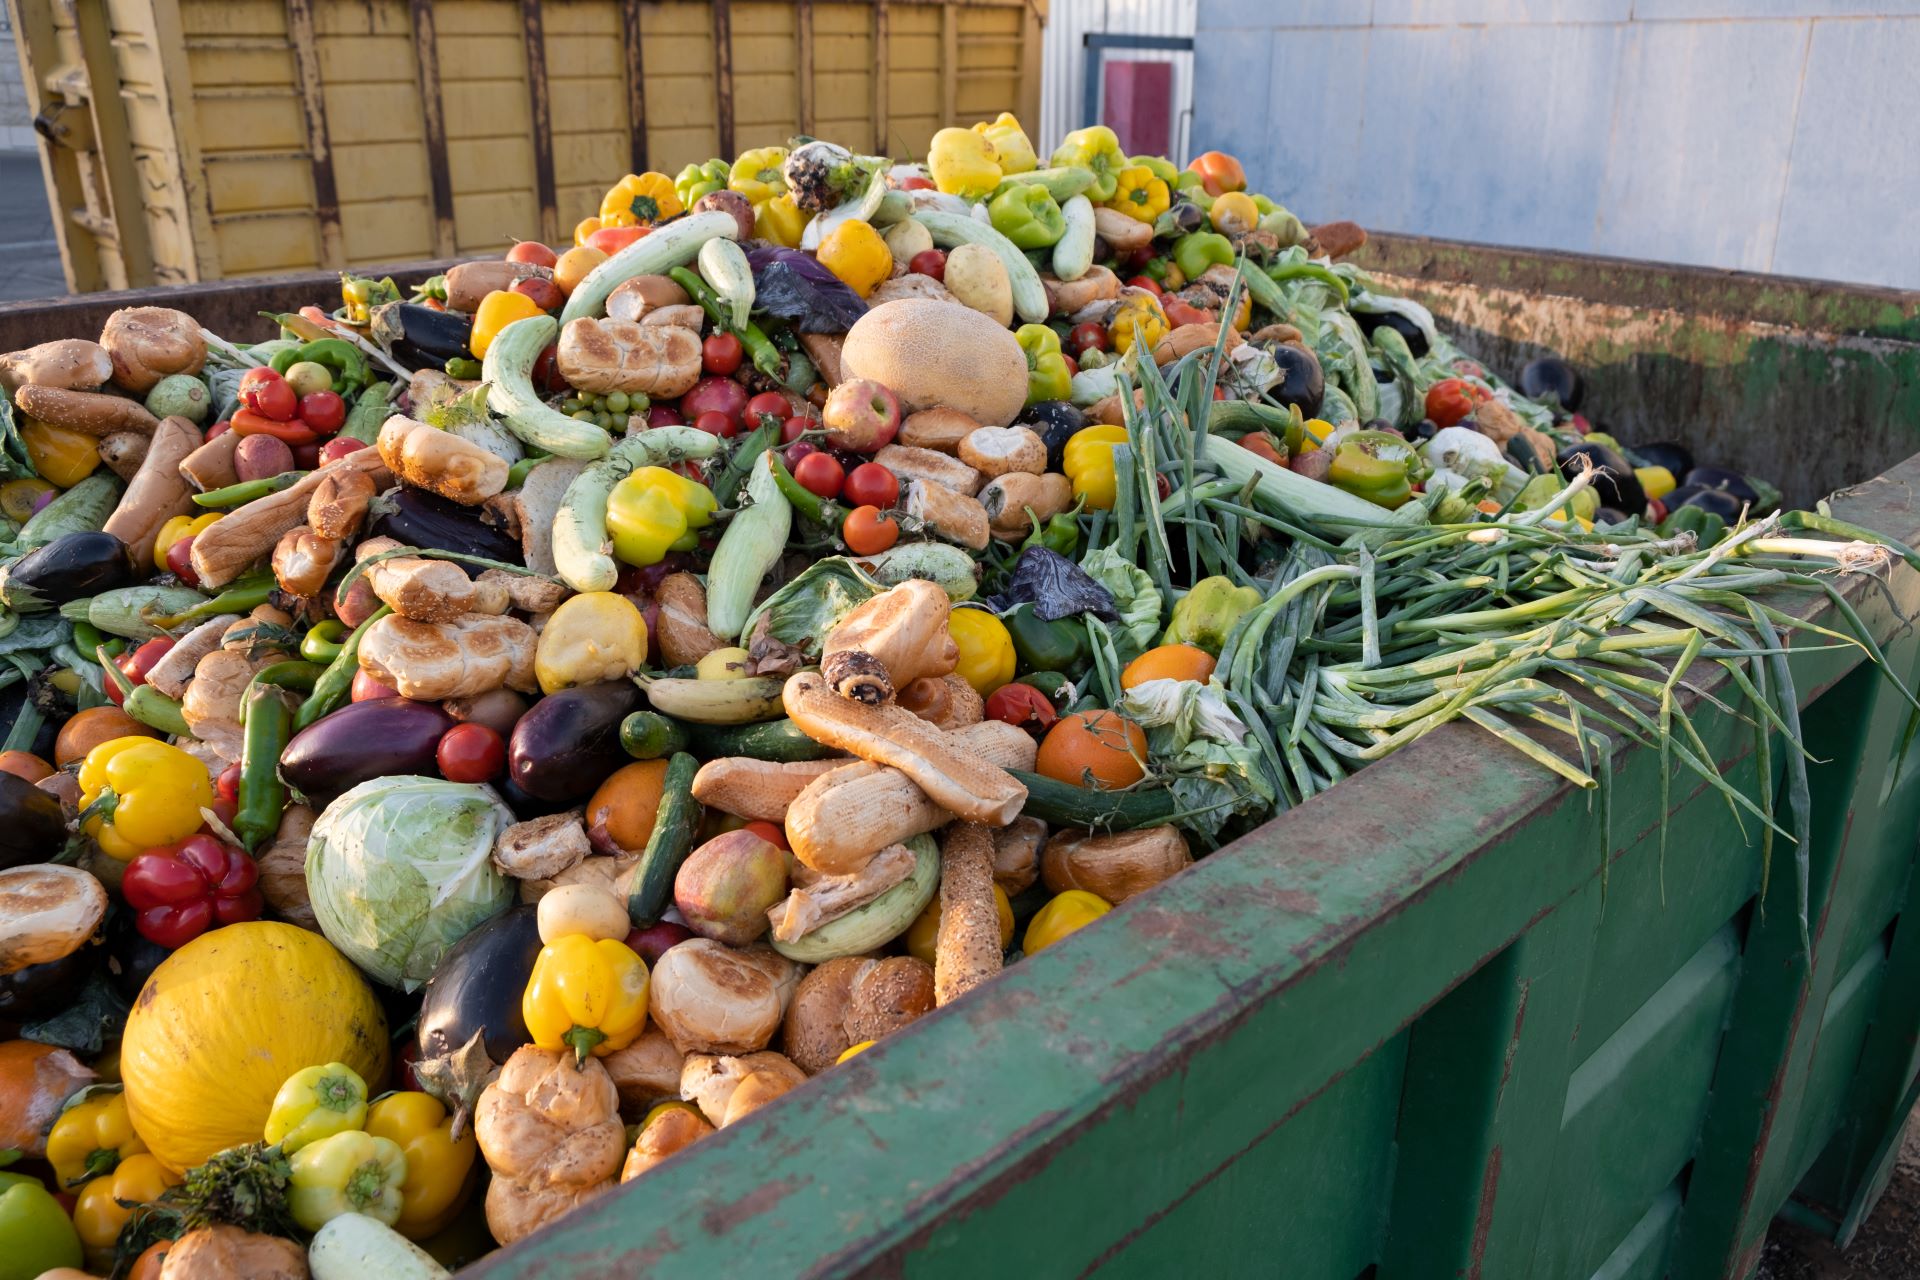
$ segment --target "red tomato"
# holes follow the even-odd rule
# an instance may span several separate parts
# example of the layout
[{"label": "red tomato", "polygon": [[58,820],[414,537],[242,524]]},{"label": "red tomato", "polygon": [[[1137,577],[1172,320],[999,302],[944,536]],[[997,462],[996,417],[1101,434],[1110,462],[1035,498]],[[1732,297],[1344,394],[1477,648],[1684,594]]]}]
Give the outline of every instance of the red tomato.
[{"label": "red tomato", "polygon": [[510,290],[530,298],[543,312],[559,311],[566,303],[566,295],[553,280],[537,276],[523,278],[514,282]]},{"label": "red tomato", "polygon": [[1097,323],[1089,321],[1074,326],[1069,332],[1066,346],[1076,356],[1082,355],[1088,350],[1106,351],[1110,349],[1110,343],[1105,327]]},{"label": "red tomato", "polygon": [[783,452],[783,460],[789,471],[793,472],[804,458],[822,452],[817,446],[810,441],[798,440],[787,445]]},{"label": "red tomato", "polygon": [[1425,400],[1425,416],[1441,428],[1454,426],[1470,415],[1478,405],[1489,399],[1489,395],[1476,384],[1459,379],[1446,379],[1434,384],[1428,391]]},{"label": "red tomato", "polygon": [[722,411],[731,419],[736,428],[740,426],[750,399],[744,387],[729,378],[718,376],[707,376],[702,378],[681,397],[679,408],[681,413],[693,419],[710,410]]},{"label": "red tomato", "polygon": [[645,226],[605,227],[588,236],[588,245],[612,256],[647,235],[652,228]]},{"label": "red tomato", "polygon": [[768,821],[761,820],[747,823],[743,829],[752,832],[784,851],[791,849],[782,826]]},{"label": "red tomato", "polygon": [[1080,365],[1073,355],[1062,352],[1062,360],[1066,367],[1070,377],[1075,376],[1080,372]]},{"label": "red tomato", "polygon": [[834,499],[840,494],[845,476],[843,466],[830,454],[815,452],[802,458],[792,470],[794,478],[802,487],[823,498]]},{"label": "red tomato", "polygon": [[744,349],[739,337],[727,332],[719,332],[706,337],[702,344],[702,366],[707,373],[725,376],[729,376],[739,368],[744,356]]},{"label": "red tomato", "polygon": [[506,745],[500,734],[488,726],[475,722],[466,722],[449,729],[440,739],[436,749],[436,760],[444,777],[451,781],[465,783],[485,782],[498,776],[506,765]]},{"label": "red tomato", "polygon": [[900,180],[896,185],[900,190],[935,190],[937,185],[928,178],[915,175]]},{"label": "red tomato", "polygon": [[336,437],[322,446],[319,452],[319,459],[322,464],[337,460],[361,449],[369,447],[366,442],[350,437]]},{"label": "red tomato", "polygon": [[798,440],[805,432],[814,428],[818,425],[814,420],[803,416],[794,416],[786,419],[782,426],[780,441],[784,444],[791,444]]},{"label": "red tomato", "polygon": [[[783,421],[795,412],[792,405],[785,395],[778,392],[768,391],[752,396],[744,406],[745,421],[757,427],[764,416],[771,416]],[[715,339],[710,337],[706,340],[710,345]],[[703,358],[705,353],[705,344],[703,344]]]},{"label": "red tomato", "polygon": [[214,783],[217,797],[237,805],[238,801],[238,788],[243,768],[239,762],[230,763],[215,779]]},{"label": "red tomato", "polygon": [[1205,324],[1215,322],[1216,316],[1211,312],[1188,304],[1174,296],[1167,296],[1163,301],[1163,310],[1171,327],[1178,327],[1191,324]]},{"label": "red tomato", "polygon": [[649,428],[674,425],[684,425],[686,420],[678,409],[670,405],[652,404],[647,411],[646,422]]},{"label": "red tomato", "polygon": [[864,462],[853,468],[847,477],[843,490],[847,501],[857,506],[871,506],[882,509],[890,508],[898,501],[900,486],[897,476],[884,465],[872,462]]},{"label": "red tomato", "polygon": [[1285,465],[1285,459],[1278,451],[1269,437],[1263,432],[1255,432],[1242,437],[1238,442],[1242,448],[1266,460],[1279,465]]},{"label": "red tomato", "polygon": [[389,697],[399,697],[397,689],[380,682],[362,670],[355,673],[350,688],[350,701],[357,702]]},{"label": "red tomato", "polygon": [[988,697],[983,711],[986,717],[1042,734],[1056,722],[1058,713],[1051,700],[1036,687],[1015,682],[1005,685]]},{"label": "red tomato", "polygon": [[1128,278],[1125,282],[1125,286],[1146,289],[1157,297],[1164,295],[1164,290],[1160,283],[1149,276],[1141,274]]},{"label": "red tomato", "polygon": [[230,430],[232,425],[230,419],[222,419],[207,430],[205,439],[209,441]]},{"label": "red tomato", "polygon": [[557,343],[546,346],[536,358],[530,377],[536,388],[546,395],[556,395],[565,391],[568,385],[556,368]]},{"label": "red tomato", "polygon": [[692,424],[695,429],[724,438],[730,438],[737,434],[738,428],[733,419],[723,412],[715,410],[709,410],[698,415]]},{"label": "red tomato", "polygon": [[198,574],[191,564],[192,536],[179,538],[169,546],[165,558],[168,570],[178,576],[185,585],[196,588],[199,584]]},{"label": "red tomato", "polygon": [[148,640],[126,655],[127,662],[121,667],[135,684],[145,683],[148,673],[177,643],[170,637],[162,636]]},{"label": "red tomato", "polygon": [[854,555],[876,555],[892,547],[898,540],[900,529],[897,521],[884,515],[873,505],[862,505],[851,511],[842,525],[841,537]]},{"label": "red tomato", "polygon": [[311,392],[299,399],[299,418],[314,430],[325,435],[331,435],[343,425],[346,414],[344,400],[336,393],[330,390]]},{"label": "red tomato", "polygon": [[298,405],[298,397],[283,376],[269,368],[260,367],[251,369],[244,375],[240,385],[240,399],[249,409],[274,421],[284,422],[294,418]]},{"label": "red tomato", "polygon": [[533,241],[517,241],[505,256],[504,260],[509,262],[528,263],[536,266],[550,269],[554,267],[557,261],[557,255],[554,250],[542,243]]},{"label": "red tomato", "polygon": [[909,259],[909,271],[943,282],[947,255],[939,249],[928,249],[915,254]]}]

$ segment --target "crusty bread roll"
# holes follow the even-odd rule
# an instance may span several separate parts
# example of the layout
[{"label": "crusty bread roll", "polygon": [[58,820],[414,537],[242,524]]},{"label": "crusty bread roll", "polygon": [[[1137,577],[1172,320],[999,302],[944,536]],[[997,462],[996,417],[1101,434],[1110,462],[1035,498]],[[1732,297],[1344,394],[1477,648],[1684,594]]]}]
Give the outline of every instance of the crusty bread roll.
[{"label": "crusty bread roll", "polygon": [[678,325],[658,325],[579,318],[564,326],[555,359],[560,373],[576,389],[593,394],[640,392],[655,398],[675,398],[690,389],[701,375],[701,341],[698,333]]}]

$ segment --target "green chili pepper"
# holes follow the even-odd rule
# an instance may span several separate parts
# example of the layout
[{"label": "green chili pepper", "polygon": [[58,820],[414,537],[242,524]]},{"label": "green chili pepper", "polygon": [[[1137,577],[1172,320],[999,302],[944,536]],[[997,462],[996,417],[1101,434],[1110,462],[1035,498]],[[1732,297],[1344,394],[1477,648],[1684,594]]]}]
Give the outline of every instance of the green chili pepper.
[{"label": "green chili pepper", "polygon": [[730,506],[735,504],[740,490],[759,455],[767,451],[777,440],[783,425],[771,415],[765,415],[761,425],[739,439],[728,460],[710,487],[711,491],[720,502]]},{"label": "green chili pepper", "polygon": [[1327,285],[1334,290],[1344,305],[1350,295],[1347,282],[1329,268],[1310,261],[1283,264],[1267,269],[1267,275],[1278,284],[1297,279],[1312,279]]},{"label": "green chili pepper", "polygon": [[290,347],[274,353],[269,362],[269,366],[274,372],[284,375],[299,359],[299,347]]},{"label": "green chili pepper", "polygon": [[270,478],[246,481],[193,495],[193,501],[203,507],[222,510],[228,510],[291,487],[310,473],[306,471],[290,471]]},{"label": "green chili pepper", "polygon": [[462,380],[476,380],[481,377],[483,367],[480,361],[462,357],[451,357],[446,361],[445,372],[451,378]]},{"label": "green chili pepper", "polygon": [[372,625],[393,611],[383,604],[346,638],[337,655],[313,685],[312,691],[299,708],[294,718],[294,729],[304,729],[339,706],[349,694],[353,677],[358,668],[357,654],[364,635]]},{"label": "green chili pepper", "polygon": [[1092,652],[1084,621],[1076,615],[1049,621],[1039,618],[1032,604],[1022,604],[1002,615],[1001,620],[1008,631],[1021,666],[1031,671],[1084,672],[1091,662]]},{"label": "green chili pepper", "polygon": [[1078,547],[1080,534],[1078,518],[1086,500],[1082,496],[1069,510],[1058,513],[1043,524],[1036,526],[1020,547],[1021,551],[1033,546],[1039,546],[1071,558]]},{"label": "green chili pepper", "polygon": [[388,416],[393,384],[379,380],[361,390],[338,435],[371,444],[375,442],[379,431]]},{"label": "green chili pepper", "polygon": [[302,641],[300,651],[303,657],[313,663],[328,664],[338,657],[347,634],[345,624],[336,619],[329,619],[318,624],[308,631]]},{"label": "green chili pepper", "polygon": [[191,729],[185,720],[181,703],[166,696],[151,685],[142,684],[132,688],[123,698],[122,709],[130,718],[142,724],[179,737],[191,736]]},{"label": "green chili pepper", "polygon": [[366,384],[369,378],[369,367],[365,355],[351,343],[341,338],[328,337],[306,343],[297,350],[297,361],[319,363],[333,374],[335,388],[357,388]]},{"label": "green chili pepper", "polygon": [[245,576],[214,597],[177,614],[152,620],[155,627],[170,630],[187,621],[229,613],[247,614],[264,603],[278,586],[270,571]]},{"label": "green chili pepper", "polygon": [[674,267],[667,272],[707,314],[715,324],[737,334],[747,350],[755,368],[768,377],[778,378],[782,373],[780,352],[759,325],[751,320],[743,327],[735,329],[730,322],[730,309],[722,304],[716,292],[697,274],[683,267]]},{"label": "green chili pepper", "polygon": [[515,463],[510,468],[506,487],[509,491],[523,486],[530,471],[541,463],[548,459],[543,457],[526,457]]},{"label": "green chili pepper", "polygon": [[447,280],[445,274],[440,274],[428,278],[417,287],[415,296],[431,298],[444,302],[447,297]]},{"label": "green chili pepper", "polygon": [[286,800],[286,791],[278,772],[279,759],[291,735],[292,712],[291,697],[274,684],[257,684],[250,687],[243,705],[246,714],[237,811],[231,827],[250,853],[277,831]]},{"label": "green chili pepper", "polygon": [[74,640],[75,646],[83,653],[95,653],[108,643],[109,637],[84,619],[73,623]]},{"label": "green chili pepper", "polygon": [[802,517],[837,533],[846,518],[847,510],[838,504],[823,498],[798,484],[777,454],[771,458],[771,468],[776,482],[782,494]]}]

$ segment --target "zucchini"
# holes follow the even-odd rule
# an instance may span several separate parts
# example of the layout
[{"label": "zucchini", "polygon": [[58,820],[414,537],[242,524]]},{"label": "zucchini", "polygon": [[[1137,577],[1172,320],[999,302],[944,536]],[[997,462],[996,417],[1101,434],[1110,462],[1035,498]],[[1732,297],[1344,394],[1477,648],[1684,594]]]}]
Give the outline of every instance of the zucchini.
[{"label": "zucchini", "polygon": [[1062,210],[1066,223],[1066,231],[1052,249],[1052,265],[1055,276],[1063,282],[1080,279],[1091,268],[1096,236],[1094,209],[1090,200],[1083,195],[1074,195],[1063,203]]},{"label": "zucchini", "polygon": [[622,721],[619,733],[621,745],[628,755],[639,760],[659,759],[687,749],[688,737],[685,727],[669,718],[655,712],[642,710],[631,713]]},{"label": "zucchini", "polygon": [[628,900],[629,917],[636,928],[645,928],[657,922],[670,900],[674,881],[680,866],[692,850],[700,822],[701,806],[692,798],[691,785],[700,764],[693,755],[679,751],[671,757],[664,780],[662,798],[653,830],[633,877]]},{"label": "zucchini", "polygon": [[1292,415],[1285,410],[1264,403],[1235,399],[1213,401],[1208,417],[1208,431],[1230,437],[1235,437],[1262,430],[1266,430],[1284,438],[1284,433],[1292,420]]},{"label": "zucchini", "polygon": [[555,456],[577,459],[598,459],[607,455],[611,442],[607,432],[592,424],[578,421],[546,405],[531,385],[531,372],[538,357],[559,331],[552,316],[538,315],[515,321],[504,327],[488,347],[482,366],[482,378],[488,386],[487,406],[500,415],[510,431],[522,441]]},{"label": "zucchini", "polygon": [[1003,184],[1025,184],[1042,186],[1062,205],[1085,192],[1096,181],[1093,171],[1082,166],[1064,166],[1033,170],[1004,176]]},{"label": "zucchini", "polygon": [[552,527],[552,551],[559,576],[577,592],[611,591],[618,574],[606,528],[607,502],[614,486],[639,467],[713,456],[720,438],[687,426],[662,426],[615,443],[608,456],[587,466],[567,487]]},{"label": "zucchini", "polygon": [[940,854],[932,837],[922,834],[904,842],[917,861],[910,876],[862,906],[820,926],[790,942],[770,941],[774,949],[786,958],[805,964],[818,964],[839,957],[857,955],[878,949],[903,934],[926,908],[938,890],[940,878]]},{"label": "zucchini", "polygon": [[86,620],[100,631],[127,639],[144,641],[165,634],[155,620],[165,620],[207,603],[208,597],[190,587],[146,584],[109,590],[95,595],[88,601]]},{"label": "zucchini", "polygon": [[703,757],[744,756],[774,762],[794,762],[827,759],[840,755],[838,751],[809,737],[788,718],[747,725],[685,725],[693,749]]},{"label": "zucchini", "polygon": [[883,587],[893,587],[911,579],[926,579],[942,587],[953,602],[961,602],[973,597],[979,586],[979,564],[963,549],[951,544],[936,542],[917,542],[898,545],[873,555],[849,557],[865,568]]},{"label": "zucchini", "polygon": [[772,456],[770,450],[756,458],[746,486],[753,503],[732,516],[713,555],[708,573],[706,589],[708,630],[728,642],[739,636],[751,611],[755,595],[765,574],[777,563],[785,547],[792,523],[792,506],[780,490],[771,468]]},{"label": "zucchini", "polygon": [[717,236],[700,245],[697,256],[700,275],[730,307],[731,328],[736,331],[744,330],[749,322],[755,295],[755,286],[751,270],[744,253],[735,241]]},{"label": "zucchini", "polygon": [[1039,818],[1053,827],[1069,827],[1118,832],[1168,824],[1178,811],[1178,802],[1170,790],[1162,788],[1100,791],[1065,783],[1028,771],[1013,769],[1007,771],[1028,790],[1028,796],[1022,814]]},{"label": "zucchini", "polygon": [[423,1249],[377,1219],[349,1211],[329,1219],[314,1236],[308,1251],[308,1268],[314,1280],[361,1280],[376,1276],[384,1280],[446,1280],[450,1273]]},{"label": "zucchini", "polygon": [[87,476],[53,499],[22,526],[14,544],[15,551],[24,551],[50,543],[66,533],[99,531],[113,512],[120,498],[122,487],[118,477],[103,471]]},{"label": "zucchini", "polygon": [[916,214],[916,218],[928,229],[936,245],[945,249],[964,243],[980,244],[994,251],[1006,269],[1011,285],[1016,314],[1025,322],[1044,323],[1049,312],[1044,288],[1034,267],[1024,253],[990,225],[965,215],[926,210]]},{"label": "zucchini", "polygon": [[603,315],[606,299],[617,286],[636,276],[665,274],[670,268],[681,267],[692,261],[706,242],[718,237],[737,239],[739,225],[733,214],[724,210],[710,210],[683,217],[634,242],[594,268],[573,290],[560,317],[560,323]]},{"label": "zucchini", "polygon": [[380,429],[390,414],[390,401],[395,389],[394,384],[384,381],[375,381],[360,391],[340,431],[337,436],[358,440],[370,445],[375,443]]}]

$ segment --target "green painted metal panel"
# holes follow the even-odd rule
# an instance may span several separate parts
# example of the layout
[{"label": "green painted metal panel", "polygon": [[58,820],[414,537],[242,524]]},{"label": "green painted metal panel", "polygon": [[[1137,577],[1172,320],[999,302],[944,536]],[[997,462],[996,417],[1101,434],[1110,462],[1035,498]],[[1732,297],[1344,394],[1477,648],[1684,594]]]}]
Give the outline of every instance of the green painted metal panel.
[{"label": "green painted metal panel", "polygon": [[1677,1224],[1683,1199],[1678,1185],[1665,1189],[1613,1253],[1592,1276],[1592,1280],[1658,1280],[1666,1274],[1668,1253]]}]

